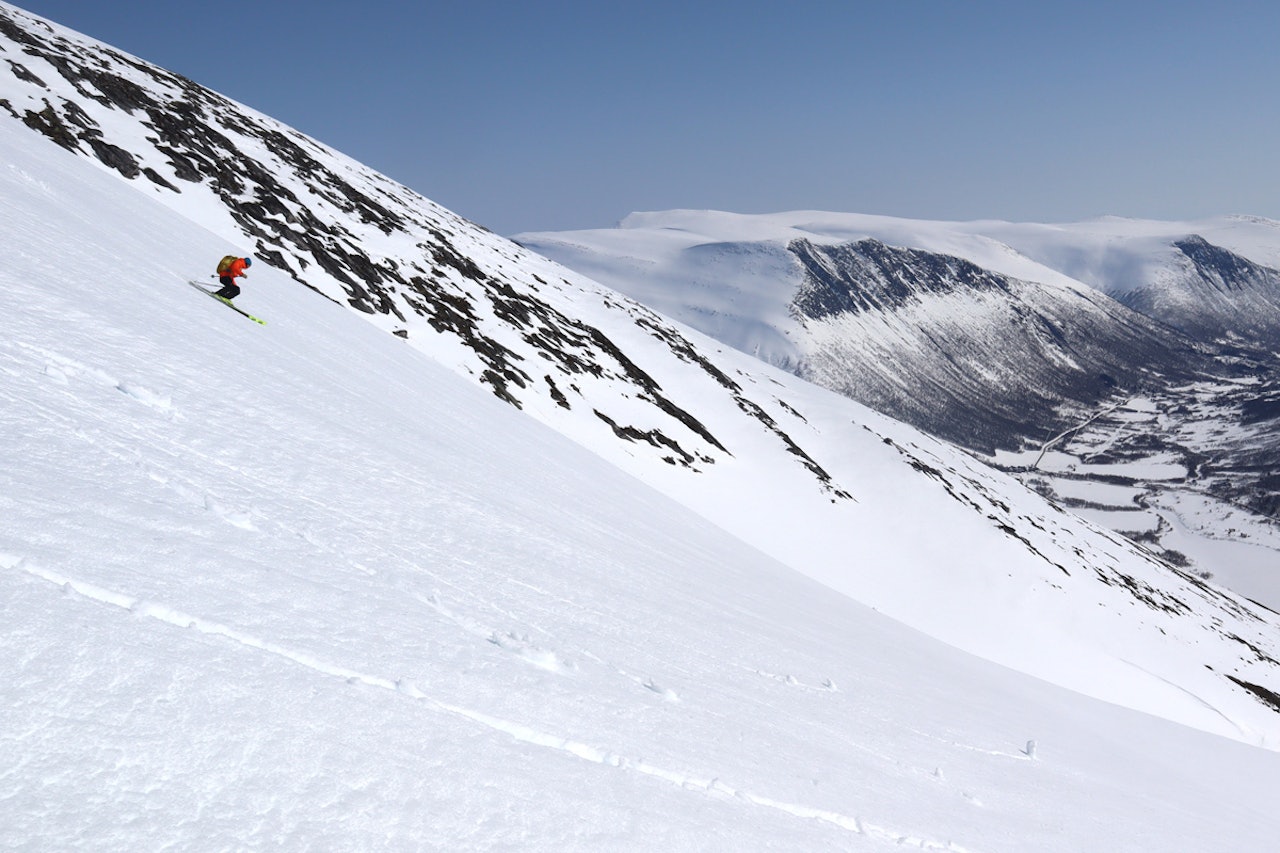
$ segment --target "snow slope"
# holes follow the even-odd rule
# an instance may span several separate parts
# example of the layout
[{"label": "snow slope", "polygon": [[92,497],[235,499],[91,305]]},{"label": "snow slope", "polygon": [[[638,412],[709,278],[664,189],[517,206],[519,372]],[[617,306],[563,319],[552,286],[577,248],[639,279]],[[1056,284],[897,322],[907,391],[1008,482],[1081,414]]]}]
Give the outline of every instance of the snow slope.
[{"label": "snow slope", "polygon": [[[12,142],[65,151],[161,206],[212,229],[221,244],[206,253],[187,248],[182,264],[143,279],[153,284],[179,282],[245,240],[255,240],[259,257],[298,285],[340,304],[427,355],[795,570],[963,650],[1080,692],[1254,743],[1276,746],[1280,723],[1272,696],[1280,692],[1275,614],[1211,587],[1116,536],[1105,534],[946,445],[733,352],[450,213],[283,125],[184,80],[72,33],[13,11],[0,17],[12,53],[11,76],[0,76]],[[260,264],[241,303],[272,317]],[[105,269],[138,268],[137,252]]]},{"label": "snow slope", "polygon": [[[12,846],[291,847],[874,849],[886,843],[952,849],[1231,848],[1264,840],[1276,744],[1276,615],[1174,569],[912,429],[741,356],[447,213],[294,133],[172,80],[252,139],[291,137],[316,156],[300,165],[240,152],[235,180],[261,173],[302,201],[289,215],[350,248],[292,243],[262,257],[240,302],[270,323],[259,328],[183,284],[271,218],[249,203],[224,207],[228,173],[179,177],[161,157],[147,166],[182,193],[97,157],[104,139],[133,140],[135,165],[152,146],[138,115],[61,84],[52,116],[96,115],[74,145],[60,145],[27,119],[63,68],[112,68],[148,81],[159,73],[54,27],[40,66],[9,30],[2,95],[0,205],[7,261],[0,282],[17,308],[1,318],[0,577],[6,585],[4,766],[0,768],[0,826]],[[97,82],[147,104],[148,121],[163,124],[159,92]],[[1061,685],[1159,716],[1147,716],[1061,690]],[[263,199],[262,185],[241,184],[240,196]]]},{"label": "snow slope", "polygon": [[[1262,850],[1272,837],[1278,754],[1095,701],[956,651],[804,578],[407,346],[270,269],[255,274],[253,306],[270,324],[256,326],[182,284],[194,260],[217,254],[224,241],[87,163],[1,123],[0,211],[7,259],[0,280],[13,308],[0,317],[0,600],[6,629],[0,636],[0,842],[12,849],[669,849]],[[103,275],[128,268],[127,287]]]}]

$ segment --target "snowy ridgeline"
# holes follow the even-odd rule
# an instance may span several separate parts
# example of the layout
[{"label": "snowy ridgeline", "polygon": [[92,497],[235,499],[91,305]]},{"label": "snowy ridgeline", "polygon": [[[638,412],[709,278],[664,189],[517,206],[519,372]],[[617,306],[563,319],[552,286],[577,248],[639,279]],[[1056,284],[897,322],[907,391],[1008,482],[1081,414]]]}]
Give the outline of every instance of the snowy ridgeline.
[{"label": "snowy ridgeline", "polygon": [[[3,585],[0,837],[6,846],[41,849],[415,848],[670,849],[1261,849],[1269,837],[1277,753],[1277,723],[1267,703],[1276,623],[1265,611],[1165,567],[914,431],[686,334],[683,350],[662,320],[562,270],[557,304],[571,320],[596,329],[724,447],[693,467],[666,463],[644,442],[599,438],[582,402],[650,418],[633,384],[608,376],[567,396],[570,408],[513,385],[523,411],[496,395],[452,336],[410,323],[408,344],[301,286],[287,273],[256,265],[242,302],[271,325],[259,327],[182,284],[235,245],[219,223],[170,209],[164,189],[128,181],[0,114],[0,215],[7,243],[0,283],[16,308],[0,318],[0,581]],[[482,257],[527,257],[479,231],[465,235]],[[957,646],[1112,701],[1102,703],[960,651]],[[823,465],[826,486],[782,437]],[[532,260],[527,277],[549,282],[553,265]],[[752,400],[779,429],[743,411]]]}]

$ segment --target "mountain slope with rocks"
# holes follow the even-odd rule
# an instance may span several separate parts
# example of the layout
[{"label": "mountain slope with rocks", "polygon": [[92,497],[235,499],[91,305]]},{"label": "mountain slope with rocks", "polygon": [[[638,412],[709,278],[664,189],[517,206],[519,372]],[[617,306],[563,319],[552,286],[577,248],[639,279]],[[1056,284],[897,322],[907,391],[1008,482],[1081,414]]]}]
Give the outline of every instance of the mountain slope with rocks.
[{"label": "mountain slope with rocks", "polygon": [[[1274,335],[1280,321],[1280,274],[1265,264],[1280,262],[1280,224],[1253,217],[1162,223],[1110,218],[1063,225],[990,222],[950,223],[807,211],[752,217],[706,210],[632,214],[616,230],[518,235],[519,241],[638,298],[738,348],[966,447],[1089,517],[1206,576],[1219,576],[1280,609],[1278,486],[1270,474],[1280,462],[1269,428],[1268,392],[1278,369]],[[1124,453],[1124,466],[1117,470],[1095,452],[1100,445]]]}]

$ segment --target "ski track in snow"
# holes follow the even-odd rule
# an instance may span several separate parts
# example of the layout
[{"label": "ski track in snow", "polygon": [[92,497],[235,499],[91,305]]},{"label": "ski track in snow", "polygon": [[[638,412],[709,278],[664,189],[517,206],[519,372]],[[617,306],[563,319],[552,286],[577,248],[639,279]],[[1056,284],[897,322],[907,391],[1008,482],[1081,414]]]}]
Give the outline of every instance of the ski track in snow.
[{"label": "ski track in snow", "polygon": [[[351,561],[312,531],[272,522],[256,510],[230,507],[211,490],[172,470],[163,470],[123,444],[98,433],[90,434],[49,408],[28,400],[44,417],[106,455],[140,470],[146,478],[164,487],[186,503],[210,511],[230,525],[252,533],[273,527],[297,537],[368,576],[378,575],[378,570]],[[17,341],[17,345],[37,362],[45,362],[44,375],[51,381],[74,390],[73,382],[86,381],[99,387],[115,389],[172,420],[182,418],[168,395],[116,376],[53,350]],[[482,639],[541,670],[562,675],[572,673],[578,665],[564,655],[533,642],[526,633],[489,626],[447,608],[438,592],[428,597],[414,593],[414,597],[466,633]],[[495,610],[512,623],[522,623],[520,618],[478,598],[383,544],[373,546],[384,560],[406,566],[427,575],[483,608]],[[576,654],[612,670],[615,674],[669,702],[680,702],[679,694],[648,676],[636,675],[600,659],[583,649]],[[228,466],[226,462],[185,444],[166,450],[153,442],[149,446],[154,451],[174,453],[243,475],[244,471]],[[304,495],[294,497],[324,508],[324,503]],[[549,638],[554,635],[537,625],[527,626]],[[524,583],[529,589],[548,595],[545,591]]]},{"label": "ski track in snow", "polygon": [[[73,579],[17,556],[0,552],[0,567],[16,570],[60,588],[65,593],[121,609],[135,616],[213,636],[281,659],[323,675],[343,680],[349,685],[378,688],[414,701],[433,711],[461,717],[525,744],[555,750],[594,764],[609,766],[659,780],[689,792],[733,800],[753,806],[783,812],[797,818],[824,822],[880,842],[913,849],[975,853],[970,848],[896,831],[847,814],[764,797],[727,784],[717,777],[705,778],[665,768],[565,737],[532,728],[523,724],[437,700],[420,689],[412,680],[358,671],[273,642],[266,641],[238,629],[87,582]],[[650,681],[644,685],[655,692],[664,692]]]},{"label": "ski track in snow", "polygon": [[162,413],[176,417],[170,396],[128,379],[118,379],[99,369],[84,364],[54,351],[36,347],[22,342],[16,342],[17,346],[45,360],[44,375],[51,381],[59,385],[70,386],[71,380],[83,378],[94,383],[114,388],[143,405]]},{"label": "ski track in snow", "polygon": [[[75,421],[30,398],[15,401],[33,410],[46,420],[63,428],[64,432],[92,446],[96,450],[142,471],[149,479],[166,487],[185,502],[211,511],[230,525],[249,531],[257,531],[252,510],[230,507],[210,491],[171,471],[162,471],[125,443],[106,437],[101,431],[94,433],[87,432],[79,421]],[[86,381],[100,387],[116,389],[131,399],[158,413],[163,420],[173,421],[182,419],[181,413],[174,407],[171,396],[130,380],[120,379],[98,368],[90,366],[51,350],[17,342],[16,346],[39,361],[45,360],[44,375],[48,381],[68,388],[69,393],[76,393],[73,381]],[[186,445],[176,449],[188,456],[197,456],[207,463],[226,466],[222,462]],[[147,445],[152,452],[169,453],[176,452],[151,442]]]}]

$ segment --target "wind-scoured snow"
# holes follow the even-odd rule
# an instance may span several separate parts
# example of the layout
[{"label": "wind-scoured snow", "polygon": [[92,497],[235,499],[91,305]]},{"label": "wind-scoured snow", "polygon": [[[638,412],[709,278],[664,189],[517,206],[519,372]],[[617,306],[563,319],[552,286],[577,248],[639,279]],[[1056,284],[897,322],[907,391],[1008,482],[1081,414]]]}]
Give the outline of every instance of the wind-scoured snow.
[{"label": "wind-scoured snow", "polygon": [[[27,80],[2,74],[0,217],[6,238],[0,284],[12,304],[0,322],[0,575],[5,626],[0,653],[0,840],[15,848],[344,849],[1237,849],[1266,845],[1280,771],[1276,615],[1179,570],[1073,516],[947,445],[735,352],[431,206],[347,161],[324,155],[325,171],[402,197],[403,210],[455,228],[446,238],[385,238],[426,281],[383,313],[371,279],[348,301],[337,273],[281,245],[279,264],[256,263],[239,302],[269,323],[259,327],[184,284],[236,246],[209,177],[172,191],[55,142],[19,118]],[[2,58],[37,65],[10,39]],[[55,29],[91,58],[95,45]],[[327,227],[360,230],[335,212]]]}]

